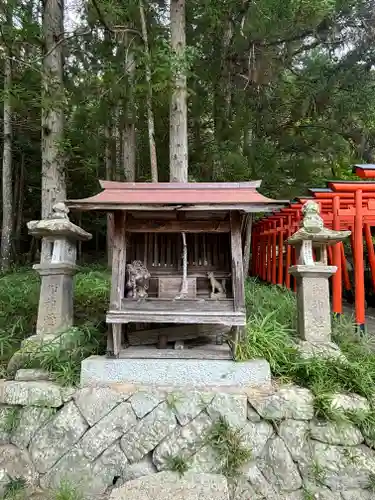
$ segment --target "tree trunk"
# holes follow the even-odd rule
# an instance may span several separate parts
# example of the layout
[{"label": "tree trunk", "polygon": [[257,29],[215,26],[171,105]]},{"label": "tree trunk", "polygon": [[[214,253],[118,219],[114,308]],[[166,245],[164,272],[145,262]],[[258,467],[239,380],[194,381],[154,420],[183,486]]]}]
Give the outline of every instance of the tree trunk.
[{"label": "tree trunk", "polygon": [[[43,60],[42,93],[42,219],[51,216],[54,203],[66,200],[66,190],[64,164],[64,156],[60,149],[63,137],[64,117],[63,105],[64,101],[63,74],[63,43],[59,43],[64,32],[63,23],[64,7],[63,0],[43,0],[43,28],[45,56]],[[41,259],[42,263],[49,258],[48,251],[48,246],[43,239],[42,246]]]},{"label": "tree trunk", "polygon": [[136,159],[135,130],[134,123],[132,123],[127,120],[126,119],[121,132],[122,146],[122,153],[123,169],[126,182],[134,182],[136,175],[135,169]]},{"label": "tree trunk", "polygon": [[[105,162],[106,180],[113,180],[113,164],[112,157],[113,147],[112,128],[112,124],[109,122],[105,128]],[[107,217],[107,263],[109,268],[111,268],[112,264],[113,235],[113,214],[108,212]]]},{"label": "tree trunk", "polygon": [[115,154],[114,152],[113,179],[118,181],[121,180],[122,156],[122,136],[121,132],[122,124],[121,110],[120,105],[117,105],[114,114],[113,137]]},{"label": "tree trunk", "polygon": [[147,104],[148,126],[148,132],[150,153],[151,175],[152,182],[158,182],[158,174],[157,157],[155,141],[155,132],[154,117],[152,103],[152,89],[151,66],[151,61],[149,49],[147,27],[143,3],[144,1],[140,0],[139,6],[142,30],[142,34],[146,59],[146,71],[147,93]]},{"label": "tree trunk", "polygon": [[136,145],[135,122],[135,114],[134,91],[133,91],[135,71],[135,65],[134,52],[131,46],[132,41],[125,33],[125,51],[124,72],[126,76],[127,93],[125,101],[125,105],[123,111],[123,117],[121,130],[122,150],[122,157],[123,169],[126,181],[131,182],[135,182],[136,172]]},{"label": "tree trunk", "polygon": [[[183,183],[188,181],[188,147],[187,114],[187,84],[185,70],[185,57],[186,43],[185,20],[185,0],[171,0],[170,7],[171,43],[172,57],[176,59],[174,66],[175,70],[173,86],[170,107],[170,182],[181,182]],[[176,298],[185,298],[187,291],[187,266],[188,252],[185,233],[181,233],[183,244],[183,252],[182,256],[183,264],[183,274],[180,292]]]},{"label": "tree trunk", "polygon": [[19,174],[17,175],[15,193],[14,200],[15,198],[15,230],[14,234],[15,246],[15,252],[16,260],[19,264],[20,260],[19,260],[21,252],[21,239],[23,223],[23,216],[24,194],[25,167],[25,156],[22,152],[20,167],[19,168]]},{"label": "tree trunk", "polygon": [[170,182],[188,182],[188,142],[187,119],[187,83],[185,71],[185,54],[186,44],[185,21],[185,0],[171,0],[170,5],[171,41],[172,57],[176,58],[174,81],[170,107]]},{"label": "tree trunk", "polygon": [[[232,88],[232,71],[229,52],[233,36],[233,29],[230,17],[223,21],[223,30],[221,42],[218,42],[218,53],[217,57],[220,58],[220,74],[218,79],[214,84],[214,90],[213,111],[215,138],[216,143],[219,147],[228,140],[231,128]],[[212,179],[215,180],[222,177],[225,170],[225,165],[221,161],[217,161],[213,164]]]},{"label": "tree trunk", "polygon": [[[4,66],[4,103],[3,108],[4,112],[3,123],[3,154],[2,177],[2,212],[1,255],[1,269],[3,272],[9,270],[11,264],[12,250],[13,209],[12,174],[12,119],[11,98],[12,72],[11,53],[7,48]],[[10,23],[11,21],[11,16],[7,16]]]}]

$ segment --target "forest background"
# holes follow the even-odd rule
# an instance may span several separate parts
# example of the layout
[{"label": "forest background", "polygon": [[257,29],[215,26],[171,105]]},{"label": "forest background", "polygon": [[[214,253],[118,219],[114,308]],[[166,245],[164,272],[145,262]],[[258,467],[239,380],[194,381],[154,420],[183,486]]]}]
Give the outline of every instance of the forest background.
[{"label": "forest background", "polygon": [[[263,179],[261,192],[272,197],[286,199],[306,193],[306,188],[324,186],[327,179],[351,179],[351,165],[356,162],[375,163],[375,8],[372,0],[191,0],[151,1],[141,0],[72,0],[64,6],[63,0],[3,0],[0,9],[0,91],[3,104],[1,111],[0,153],[2,161],[2,222],[1,267],[4,272],[12,266],[36,261],[37,245],[27,234],[26,221],[50,215],[53,203],[62,199],[87,197],[99,191],[98,179],[138,181],[166,181],[186,176],[190,181],[239,181]],[[73,214],[73,220],[94,234],[93,241],[85,245],[85,260],[98,260],[105,255],[107,217],[97,214]],[[179,124],[178,114],[186,112],[178,103],[187,104],[187,158],[183,165],[170,160],[170,131]]]}]

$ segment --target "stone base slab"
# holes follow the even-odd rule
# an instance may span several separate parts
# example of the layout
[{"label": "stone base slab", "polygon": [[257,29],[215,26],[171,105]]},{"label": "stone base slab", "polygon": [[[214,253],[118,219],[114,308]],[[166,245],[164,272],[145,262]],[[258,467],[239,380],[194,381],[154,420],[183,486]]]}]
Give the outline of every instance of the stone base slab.
[{"label": "stone base slab", "polygon": [[142,385],[151,385],[177,387],[241,387],[246,388],[271,384],[271,375],[269,363],[262,359],[253,360],[244,362],[237,362],[229,360],[169,359],[110,359],[103,356],[91,356],[83,361],[81,365],[81,387],[88,386],[103,386],[115,383]]}]

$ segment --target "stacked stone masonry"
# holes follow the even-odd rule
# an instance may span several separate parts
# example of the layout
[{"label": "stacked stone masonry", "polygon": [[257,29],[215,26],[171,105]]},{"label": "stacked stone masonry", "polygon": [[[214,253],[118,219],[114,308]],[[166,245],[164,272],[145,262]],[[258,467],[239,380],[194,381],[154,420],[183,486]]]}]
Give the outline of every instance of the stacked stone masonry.
[{"label": "stacked stone masonry", "polygon": [[[352,424],[335,424],[315,420],[313,414],[313,396],[308,390],[293,386],[255,390],[245,394],[205,392],[183,392],[153,389],[138,389],[122,386],[70,389],[62,388],[50,381],[0,381],[0,493],[11,479],[26,478],[31,498],[44,498],[43,493],[58,488],[61,483],[67,481],[83,492],[86,499],[135,500],[192,500],[197,498],[212,500],[374,500],[375,454],[371,442]],[[251,457],[233,477],[224,477],[220,457],[207,441],[206,437],[218,417],[224,417],[232,427],[241,429],[242,443],[251,453]],[[358,408],[369,409],[368,402],[357,396],[337,395],[333,404],[344,409]],[[168,469],[176,457],[188,466],[188,471],[181,475]]]}]

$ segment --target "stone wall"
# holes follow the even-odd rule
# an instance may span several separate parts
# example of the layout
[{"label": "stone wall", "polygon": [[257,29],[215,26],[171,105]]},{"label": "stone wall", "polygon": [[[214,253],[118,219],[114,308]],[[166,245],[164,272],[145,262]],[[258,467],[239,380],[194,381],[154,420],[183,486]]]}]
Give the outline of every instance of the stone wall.
[{"label": "stone wall", "polygon": [[[314,398],[308,390],[292,386],[286,386],[243,394],[204,392],[185,392],[131,388],[119,385],[108,388],[65,389],[49,381],[25,381],[21,370],[16,381],[1,381],[0,386],[0,485],[2,489],[10,479],[25,477],[31,491],[39,489],[50,491],[66,480],[80,489],[88,499],[109,498],[116,500],[179,499],[226,500],[366,500],[375,499],[375,453],[359,429],[350,424],[323,423],[314,419]],[[337,395],[333,404],[344,409],[369,409],[368,402],[360,397]],[[223,475],[225,470],[231,470],[230,478]],[[216,443],[212,438],[216,428]]]}]

